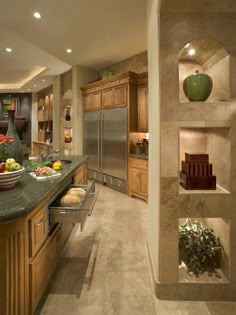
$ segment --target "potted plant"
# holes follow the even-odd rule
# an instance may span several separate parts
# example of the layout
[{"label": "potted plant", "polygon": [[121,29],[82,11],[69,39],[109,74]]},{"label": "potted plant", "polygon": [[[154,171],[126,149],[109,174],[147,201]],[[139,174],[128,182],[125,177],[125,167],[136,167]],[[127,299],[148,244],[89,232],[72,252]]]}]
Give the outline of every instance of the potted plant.
[{"label": "potted plant", "polygon": [[179,246],[180,260],[184,262],[188,269],[188,273],[193,274],[197,277],[203,273],[207,271],[209,276],[217,274],[216,269],[220,267],[220,262],[222,257],[223,249],[220,239],[213,234],[213,230],[208,228],[206,225],[199,221],[186,219],[187,220],[179,225]]}]

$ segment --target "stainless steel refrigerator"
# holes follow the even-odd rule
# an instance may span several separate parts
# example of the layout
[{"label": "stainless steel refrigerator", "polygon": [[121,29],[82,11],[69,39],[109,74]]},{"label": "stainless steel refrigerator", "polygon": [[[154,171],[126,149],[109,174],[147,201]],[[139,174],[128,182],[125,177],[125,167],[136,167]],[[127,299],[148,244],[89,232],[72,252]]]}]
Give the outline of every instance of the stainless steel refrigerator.
[{"label": "stainless steel refrigerator", "polygon": [[90,157],[88,161],[89,177],[90,179],[94,179],[105,184],[124,191],[127,191],[127,134],[128,127],[127,114],[127,108],[123,109],[112,109],[100,111],[84,113],[83,135],[84,153]]}]

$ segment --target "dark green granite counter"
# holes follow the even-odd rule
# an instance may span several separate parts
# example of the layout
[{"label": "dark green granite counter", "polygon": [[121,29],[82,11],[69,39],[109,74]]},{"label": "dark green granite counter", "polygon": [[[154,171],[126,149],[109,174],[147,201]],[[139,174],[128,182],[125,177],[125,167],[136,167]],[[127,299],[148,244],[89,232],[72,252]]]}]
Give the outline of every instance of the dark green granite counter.
[{"label": "dark green granite counter", "polygon": [[137,158],[142,159],[148,160],[148,155],[146,154],[129,154],[129,157]]},{"label": "dark green granite counter", "polygon": [[63,159],[72,160],[72,164],[63,164],[63,169],[60,171],[62,175],[59,177],[52,179],[47,179],[42,181],[38,181],[31,176],[29,172],[25,172],[22,176],[20,180],[13,189],[6,191],[0,191],[0,223],[4,223],[11,222],[15,221],[25,216],[33,210],[54,190],[58,187],[60,189],[61,184],[65,181],[67,177],[71,176],[76,169],[88,160],[88,156],[68,156],[62,157],[60,156],[55,159]]}]

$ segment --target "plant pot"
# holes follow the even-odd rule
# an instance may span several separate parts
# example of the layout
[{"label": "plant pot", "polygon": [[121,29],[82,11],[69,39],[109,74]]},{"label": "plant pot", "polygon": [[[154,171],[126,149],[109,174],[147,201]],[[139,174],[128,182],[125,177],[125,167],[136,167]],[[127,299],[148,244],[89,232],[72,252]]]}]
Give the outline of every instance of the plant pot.
[{"label": "plant pot", "polygon": [[185,79],[183,83],[183,88],[185,95],[189,100],[190,101],[206,101],[209,96],[210,96],[212,89],[213,85],[213,81],[209,75],[203,73],[199,73],[197,69],[194,74],[187,77]]}]

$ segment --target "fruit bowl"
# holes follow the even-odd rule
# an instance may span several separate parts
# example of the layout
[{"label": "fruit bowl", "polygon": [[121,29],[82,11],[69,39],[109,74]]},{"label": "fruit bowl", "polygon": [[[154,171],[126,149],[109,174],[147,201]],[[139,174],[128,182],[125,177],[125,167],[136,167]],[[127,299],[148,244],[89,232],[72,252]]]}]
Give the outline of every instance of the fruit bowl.
[{"label": "fruit bowl", "polygon": [[24,172],[25,168],[23,166],[21,169],[16,171],[10,172],[8,172],[0,173],[0,190],[8,190],[14,188],[16,184],[17,183]]}]

